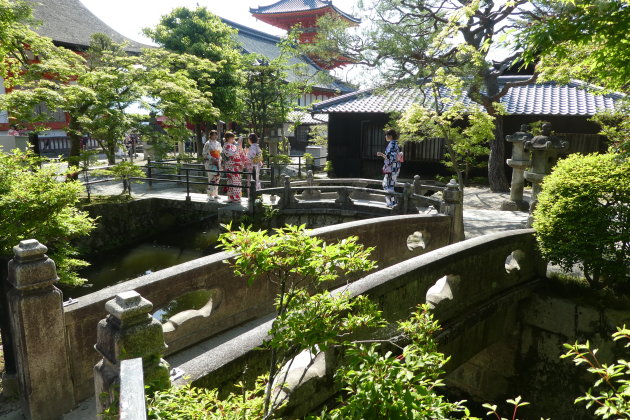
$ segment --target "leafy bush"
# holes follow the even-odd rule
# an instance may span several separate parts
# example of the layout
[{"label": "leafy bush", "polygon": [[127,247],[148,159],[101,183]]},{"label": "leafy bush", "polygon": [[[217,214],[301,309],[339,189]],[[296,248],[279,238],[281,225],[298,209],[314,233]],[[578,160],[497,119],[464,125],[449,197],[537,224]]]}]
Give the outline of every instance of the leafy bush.
[{"label": "leafy bush", "polygon": [[587,279],[592,286],[602,287],[607,285],[616,286],[627,282],[630,269],[630,162],[615,154],[593,154],[586,156],[574,154],[559,162],[552,174],[545,178],[534,214],[534,227],[541,252],[547,259],[568,271],[576,264],[582,268]]},{"label": "leafy bush", "polygon": [[55,164],[49,164],[40,168],[40,162],[32,153],[15,150],[9,155],[0,150],[0,257],[9,258],[13,255],[12,248],[22,240],[35,238],[49,248],[48,255],[56,262],[58,274],[62,282],[76,284],[83,282],[76,274],[76,270],[87,263],[76,258],[77,252],[70,244],[70,240],[88,234],[94,227],[94,220],[85,212],[78,210],[77,204],[84,187],[77,181],[61,182],[58,178],[62,175],[61,168]]},{"label": "leafy bush", "polygon": [[279,166],[284,167],[291,163],[291,159],[288,155],[282,154],[276,154],[278,155],[271,156],[270,160],[272,164]]},{"label": "leafy bush", "polygon": [[[584,344],[563,344],[567,351],[561,358],[572,358],[575,366],[587,366],[587,371],[595,375],[597,379],[592,387],[583,396],[576,398],[575,403],[584,403],[587,408],[596,407],[595,414],[603,419],[612,418],[630,418],[630,363],[625,360],[619,360],[615,363],[609,364],[601,363],[597,356],[598,349],[591,349],[589,341]],[[613,341],[626,340],[625,348],[630,347],[630,330],[624,325],[612,335]]]},{"label": "leafy bush", "polygon": [[436,391],[444,385],[440,377],[443,373],[443,367],[449,359],[438,351],[433,336],[439,329],[439,324],[433,318],[426,305],[422,305],[412,314],[411,318],[398,324],[399,330],[410,343],[402,351],[402,356],[396,356],[389,352],[379,351],[380,344],[357,344],[348,351],[347,357],[348,363],[342,366],[337,375],[345,392],[339,401],[340,405],[328,412],[325,410],[318,419],[444,419],[459,417],[455,413],[462,412],[469,415],[462,401],[451,403]]}]

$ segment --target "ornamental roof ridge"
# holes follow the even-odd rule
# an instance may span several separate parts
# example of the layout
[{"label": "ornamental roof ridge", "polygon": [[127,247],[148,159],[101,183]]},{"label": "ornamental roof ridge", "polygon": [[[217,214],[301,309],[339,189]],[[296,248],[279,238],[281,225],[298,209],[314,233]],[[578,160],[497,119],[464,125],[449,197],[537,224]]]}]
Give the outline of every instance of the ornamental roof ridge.
[{"label": "ornamental roof ridge", "polygon": [[251,14],[277,14],[292,13],[302,11],[312,11],[327,8],[331,8],[345,18],[354,23],[360,23],[361,20],[341,10],[334,5],[331,0],[280,0],[272,4],[265,6],[260,6],[257,8],[250,8],[249,10]]}]

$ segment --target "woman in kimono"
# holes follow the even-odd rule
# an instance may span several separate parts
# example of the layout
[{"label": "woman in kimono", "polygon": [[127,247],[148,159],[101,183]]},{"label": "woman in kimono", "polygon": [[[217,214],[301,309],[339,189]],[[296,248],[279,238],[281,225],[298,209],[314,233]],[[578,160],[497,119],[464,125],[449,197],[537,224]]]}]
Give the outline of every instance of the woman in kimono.
[{"label": "woman in kimono", "polygon": [[[260,169],[262,166],[263,160],[263,156],[262,151],[258,143],[258,138],[256,134],[252,133],[248,136],[249,149],[247,149],[246,156],[246,170],[253,172],[256,180],[256,189],[259,190],[261,189],[260,173]],[[248,185],[251,181],[251,175],[248,175]]]},{"label": "woman in kimono", "polygon": [[218,140],[218,134],[216,130],[210,130],[209,139],[204,145],[202,153],[204,160],[205,169],[207,170],[208,180],[207,194],[209,201],[219,200],[218,190],[218,186],[221,176],[219,171],[221,170],[221,157],[222,147]]},{"label": "woman in kimono", "polygon": [[236,141],[235,133],[229,132],[225,132],[225,143],[223,148],[224,162],[224,170],[231,172],[226,173],[228,189],[227,191],[228,197],[228,202],[240,202],[242,189],[241,174],[239,173],[229,173],[232,172],[241,172],[243,169],[244,159],[244,155],[240,140]]},{"label": "woman in kimono", "polygon": [[[385,158],[383,168],[384,177],[382,185],[384,190],[389,193],[394,193],[395,186],[401,167],[401,163],[398,159],[400,148],[397,141],[398,135],[396,131],[392,129],[385,131],[385,136],[388,143],[384,153],[378,151],[377,156]],[[385,196],[387,207],[392,208],[396,206],[397,202],[394,196],[389,194]]]}]

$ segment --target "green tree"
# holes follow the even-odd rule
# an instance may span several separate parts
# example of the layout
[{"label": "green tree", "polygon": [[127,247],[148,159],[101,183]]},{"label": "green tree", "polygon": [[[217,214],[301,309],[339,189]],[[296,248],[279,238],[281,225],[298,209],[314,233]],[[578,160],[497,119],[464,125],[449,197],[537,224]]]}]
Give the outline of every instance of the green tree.
[{"label": "green tree", "polygon": [[321,239],[307,234],[303,226],[288,226],[274,230],[273,234],[263,231],[253,231],[243,227],[220,236],[219,241],[224,250],[236,254],[231,263],[236,274],[247,278],[248,283],[265,280],[275,284],[279,293],[275,303],[277,315],[270,332],[271,357],[268,384],[265,391],[264,416],[268,417],[283,401],[278,401],[272,396],[273,384],[281,366],[301,351],[306,349],[323,351],[339,342],[352,330],[361,327],[378,325],[376,308],[364,297],[351,300],[348,294],[337,294],[324,293],[311,297],[309,291],[325,288],[326,284],[350,273],[365,272],[374,268],[376,264],[368,258],[372,250],[359,244],[356,237],[347,238],[337,243],[326,243]]},{"label": "green tree", "polygon": [[[205,95],[211,93],[213,103],[220,113],[219,117],[227,121],[235,120],[240,108],[239,90],[242,85],[242,68],[240,47],[236,44],[236,30],[223,23],[220,18],[203,7],[192,10],[180,7],[175,9],[167,15],[163,16],[159,24],[154,28],[145,28],[144,33],[169,51],[193,55],[213,62],[216,65],[207,68],[199,67],[196,72],[191,73],[191,78],[197,82],[197,88]],[[201,138],[203,125],[209,122],[210,115],[201,113],[189,121],[196,124],[197,144],[199,152],[202,148]]]},{"label": "green tree", "polygon": [[497,105],[510,88],[531,83],[536,79],[536,75],[524,81],[510,81],[500,86],[498,79],[521,53],[516,52],[496,62],[490,61],[490,54],[494,53],[503,33],[510,28],[510,20],[522,12],[529,0],[519,0],[507,2],[496,2],[488,0],[465,1],[449,0],[444,1],[430,0],[411,1],[405,0],[386,0],[365,3],[365,20],[371,22],[365,29],[356,33],[345,30],[339,21],[329,19],[322,22],[319,37],[324,48],[339,45],[339,49],[330,56],[340,55],[348,57],[355,62],[379,69],[381,78],[388,85],[399,84],[416,87],[435,75],[439,70],[458,78],[464,83],[464,91],[470,100],[480,105],[494,120],[494,139],[490,143],[488,170],[490,186],[493,191],[507,191],[509,186],[505,171],[505,144],[501,111]]},{"label": "green tree", "polygon": [[526,63],[536,63],[542,79],[564,81],[575,78],[595,83],[608,89],[627,92],[630,87],[630,42],[625,34],[630,26],[630,2],[625,0],[537,0],[523,17],[514,47],[523,51],[522,57]]},{"label": "green tree", "polygon": [[[187,126],[188,121],[207,121],[218,118],[220,111],[214,106],[212,92],[203,89],[203,86],[211,85],[214,81],[212,74],[219,66],[211,60],[184,53],[173,53],[163,49],[151,49],[143,52],[142,60],[143,64],[143,82],[146,88],[146,95],[149,99],[143,104],[151,113],[162,115],[168,118],[164,128],[165,133],[172,143],[177,139],[181,140],[190,136],[190,131]],[[160,142],[154,141],[154,146]]]},{"label": "green tree", "polygon": [[84,187],[76,181],[59,182],[58,178],[63,175],[58,165],[49,164],[40,168],[40,161],[29,152],[14,151],[10,154],[0,150],[0,228],[0,256],[7,258],[12,257],[12,248],[22,240],[35,238],[49,248],[48,255],[56,262],[59,277],[63,283],[77,284],[83,282],[76,274],[77,268],[87,264],[76,258],[76,249],[69,243],[72,239],[85,235],[94,228],[94,222],[86,212],[78,210],[77,204]]},{"label": "green tree", "polygon": [[[425,86],[426,90],[431,92],[426,103],[413,105],[405,112],[396,124],[400,130],[402,141],[421,141],[426,138],[440,138],[444,139],[446,151],[445,165],[453,170],[456,175],[462,192],[467,182],[470,169],[475,166],[479,166],[481,156],[487,155],[488,149],[485,145],[494,138],[494,117],[484,112],[476,106],[468,106],[459,101],[453,101],[450,95],[446,97],[442,96],[441,81],[437,78]],[[456,86],[456,80],[449,83],[452,87]],[[458,90],[451,88],[451,92]]]},{"label": "green tree", "polygon": [[615,154],[593,154],[585,156],[574,154],[558,162],[553,172],[544,179],[535,210],[533,227],[543,256],[568,271],[578,263],[590,284],[598,288],[606,286],[627,289],[630,278],[630,161]]}]

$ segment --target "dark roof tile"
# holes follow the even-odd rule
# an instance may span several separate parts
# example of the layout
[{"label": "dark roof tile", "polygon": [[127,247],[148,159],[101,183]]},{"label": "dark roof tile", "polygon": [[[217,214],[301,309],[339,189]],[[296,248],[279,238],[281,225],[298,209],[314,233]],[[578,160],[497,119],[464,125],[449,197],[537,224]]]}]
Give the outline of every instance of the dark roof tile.
[{"label": "dark roof tile", "polygon": [[[615,102],[621,99],[623,95],[617,94],[597,95],[588,89],[588,85],[578,81],[573,81],[563,86],[553,82],[531,84],[511,88],[501,101],[505,106],[508,114],[519,115],[578,115],[589,116],[601,111],[614,109]],[[365,90],[351,93],[327,100],[314,105],[312,111],[318,113],[339,113],[350,112],[373,113],[386,113],[394,111],[403,112],[413,103],[424,103],[421,88],[396,88],[384,92],[377,90]],[[503,84],[509,80],[523,80],[523,76],[505,76],[499,78],[499,83]],[[464,103],[470,103],[469,98],[464,98]]]}]

